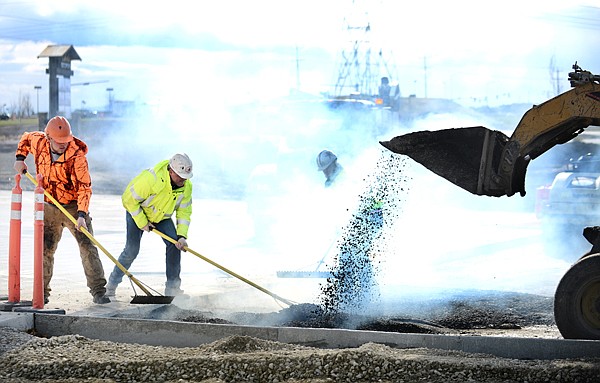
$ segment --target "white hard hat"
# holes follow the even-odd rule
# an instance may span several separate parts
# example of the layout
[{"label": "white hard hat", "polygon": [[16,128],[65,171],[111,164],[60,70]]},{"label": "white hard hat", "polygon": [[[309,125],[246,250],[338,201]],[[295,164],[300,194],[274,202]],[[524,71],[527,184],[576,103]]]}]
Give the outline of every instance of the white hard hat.
[{"label": "white hard hat", "polygon": [[328,167],[337,160],[337,156],[332,152],[328,150],[322,150],[318,155],[316,160],[319,172],[327,168]]},{"label": "white hard hat", "polygon": [[188,179],[193,176],[192,169],[193,167],[192,162],[188,155],[184,153],[182,154],[177,153],[171,158],[169,162],[170,168],[179,176],[184,179]]}]

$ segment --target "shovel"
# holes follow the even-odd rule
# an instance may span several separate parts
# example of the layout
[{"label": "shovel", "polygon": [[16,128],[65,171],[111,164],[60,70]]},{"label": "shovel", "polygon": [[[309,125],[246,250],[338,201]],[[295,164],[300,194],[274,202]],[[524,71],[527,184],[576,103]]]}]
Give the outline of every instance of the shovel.
[{"label": "shovel", "polygon": [[[170,304],[173,300],[175,296],[165,296],[161,295],[154,290],[153,291],[160,295],[154,295],[150,292],[151,288],[144,286],[144,284],[136,278],[115,258],[98,242],[86,228],[82,227],[80,229],[97,247],[101,249],[116,266],[136,285],[148,296],[138,296],[134,286],[132,285],[135,294],[130,304]],[[52,201],[54,205],[60,209],[62,213],[76,225],[77,225],[77,221],[54,197],[45,190],[44,191],[45,196]],[[25,172],[26,177],[36,186],[39,186],[36,180],[29,172]]]},{"label": "shovel", "polygon": [[[203,260],[220,269],[230,275],[237,278],[242,281],[263,292],[274,298],[274,299],[283,303],[289,306],[296,304],[295,302],[286,299],[281,297],[258,285],[236,273],[232,271],[191,249],[186,246],[185,245],[184,250],[189,252]],[[177,241],[156,229],[157,228],[152,228],[151,232],[152,231],[171,243],[176,244]]]}]

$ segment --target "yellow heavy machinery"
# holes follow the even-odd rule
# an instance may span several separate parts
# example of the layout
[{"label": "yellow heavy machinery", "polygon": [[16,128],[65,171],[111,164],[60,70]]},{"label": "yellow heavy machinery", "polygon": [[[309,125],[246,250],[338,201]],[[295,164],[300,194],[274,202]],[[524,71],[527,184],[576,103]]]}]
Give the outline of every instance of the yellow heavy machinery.
[{"label": "yellow heavy machinery", "polygon": [[[569,75],[571,89],[539,105],[535,105],[525,113],[510,137],[499,131],[491,130],[481,126],[409,133],[380,143],[386,148],[395,153],[406,155],[435,173],[473,194],[497,197],[518,194],[525,196],[525,177],[528,163],[556,145],[570,141],[590,126],[600,126],[600,76],[580,68],[576,61]],[[585,238],[594,246],[571,267],[559,282],[554,299],[554,315],[557,326],[564,338],[600,340],[600,227],[589,227],[583,230]]]}]

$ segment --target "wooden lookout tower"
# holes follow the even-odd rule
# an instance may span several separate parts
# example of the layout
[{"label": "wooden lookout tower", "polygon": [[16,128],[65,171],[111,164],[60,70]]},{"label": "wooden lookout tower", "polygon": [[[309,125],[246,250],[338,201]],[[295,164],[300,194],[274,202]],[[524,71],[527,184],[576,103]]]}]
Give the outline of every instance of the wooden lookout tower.
[{"label": "wooden lookout tower", "polygon": [[82,60],[72,45],[48,45],[38,56],[38,58],[49,57],[49,67],[45,70],[49,77],[49,108],[47,120],[57,115],[62,115],[68,118],[71,118],[71,87],[70,78],[74,73],[71,69],[71,61],[76,60]]}]

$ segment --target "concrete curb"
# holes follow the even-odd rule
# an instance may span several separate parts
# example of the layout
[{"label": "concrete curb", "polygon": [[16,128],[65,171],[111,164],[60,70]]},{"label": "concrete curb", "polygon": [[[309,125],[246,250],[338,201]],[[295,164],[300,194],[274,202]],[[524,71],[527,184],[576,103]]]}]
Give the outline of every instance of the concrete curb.
[{"label": "concrete curb", "polygon": [[34,314],[29,312],[25,313],[1,312],[0,310],[0,327],[11,327],[21,331],[29,330],[34,328]]},{"label": "concrete curb", "polygon": [[194,347],[234,335],[247,336],[268,340],[324,348],[353,348],[369,342],[379,343],[398,348],[426,348],[461,351],[472,353],[480,353],[515,359],[535,359],[542,360],[597,357],[600,353],[600,341],[526,338],[518,338],[397,333],[336,329],[322,329],[279,327],[261,327],[218,324],[194,323],[140,319],[106,318],[34,313],[34,327],[38,333],[47,336],[56,336],[77,334],[93,339],[117,342],[178,347]]}]

